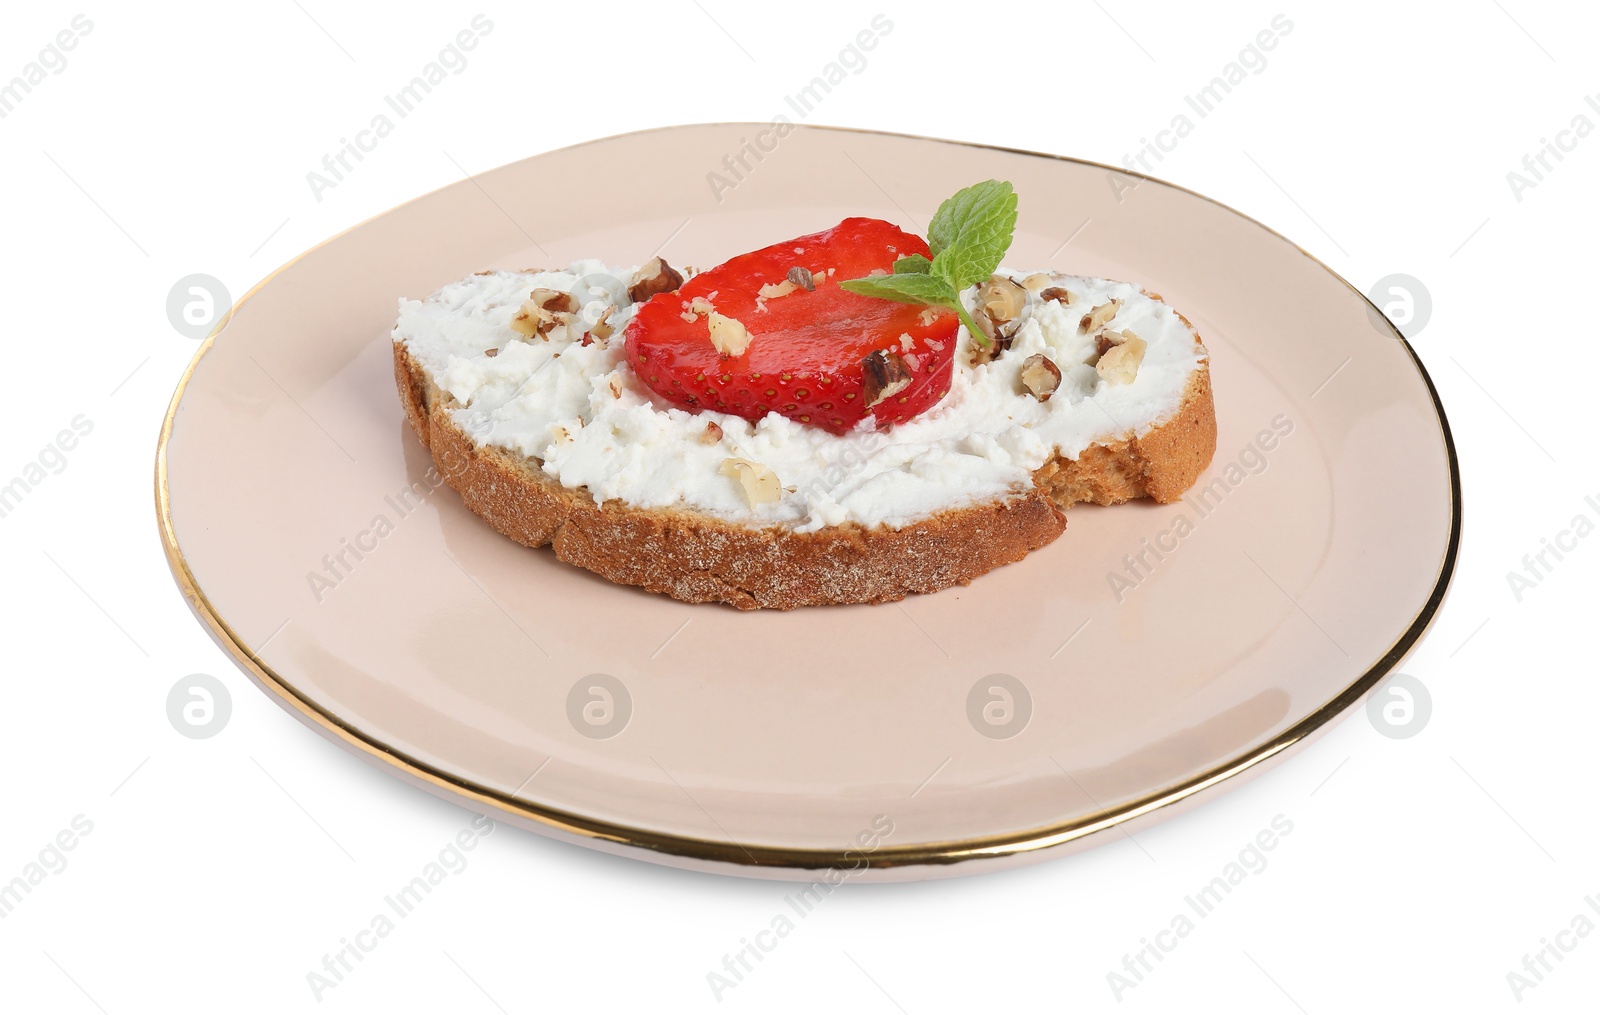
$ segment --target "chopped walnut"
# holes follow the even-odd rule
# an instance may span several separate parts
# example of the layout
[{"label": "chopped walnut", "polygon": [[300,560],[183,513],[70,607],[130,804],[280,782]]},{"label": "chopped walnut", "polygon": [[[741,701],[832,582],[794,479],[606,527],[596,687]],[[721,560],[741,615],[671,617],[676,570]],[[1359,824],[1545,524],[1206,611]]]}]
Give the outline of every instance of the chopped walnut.
[{"label": "chopped walnut", "polygon": [[714,445],[720,442],[723,438],[723,431],[719,424],[713,421],[708,421],[705,428],[698,439],[700,443],[708,445]]},{"label": "chopped walnut", "polygon": [[1019,284],[1025,289],[1032,292],[1039,292],[1047,286],[1051,278],[1050,274],[1046,272],[1037,272],[1024,277]]},{"label": "chopped walnut", "polygon": [[1051,359],[1042,354],[1034,354],[1024,361],[1020,376],[1021,383],[1040,402],[1048,401],[1060,385],[1062,376],[1061,371]]},{"label": "chopped walnut", "polygon": [[992,361],[1003,353],[1010,345],[1015,330],[1006,325],[997,325],[987,314],[980,312],[973,315],[973,320],[978,326],[981,337],[988,339],[987,345],[974,340],[969,349],[969,362],[974,366]]},{"label": "chopped walnut", "polygon": [[1026,291],[1022,286],[1008,278],[998,275],[994,275],[977,289],[979,308],[999,324],[1014,321],[1021,313],[1026,303]]},{"label": "chopped walnut", "polygon": [[992,360],[1008,349],[1021,323],[1021,313],[1026,304],[1027,294],[1025,289],[1017,283],[1003,276],[995,275],[978,287],[976,311],[972,319],[988,342],[987,346],[974,342],[971,360],[975,364]]},{"label": "chopped walnut", "polygon": [[697,315],[702,316],[714,312],[715,307],[706,297],[696,297],[683,303],[685,309],[679,316],[687,322],[693,323]]},{"label": "chopped walnut", "polygon": [[543,288],[537,288],[531,291],[529,301],[542,309],[563,313],[574,313],[578,309],[576,301],[571,293],[562,291]]},{"label": "chopped walnut", "polygon": [[576,301],[570,293],[543,288],[536,288],[531,292],[528,300],[523,303],[510,322],[511,328],[519,334],[529,337],[538,336],[547,339],[549,333],[556,325],[571,323],[577,309]]},{"label": "chopped walnut", "polygon": [[664,259],[657,256],[652,258],[636,272],[629,286],[628,292],[630,300],[634,303],[641,303],[660,293],[671,292],[679,288],[684,283],[684,276],[672,268]]},{"label": "chopped walnut", "polygon": [[[1113,346],[1099,357],[1095,368],[1100,377],[1111,383],[1128,383],[1134,380],[1147,348],[1147,342],[1133,334]],[[1132,334],[1124,331],[1124,337]]]},{"label": "chopped walnut", "polygon": [[799,265],[790,268],[786,278],[807,291],[814,291],[815,283],[811,270]]},{"label": "chopped walnut", "polygon": [[792,280],[786,278],[783,282],[764,284],[759,288],[759,298],[764,299],[771,299],[785,296],[801,287]]},{"label": "chopped walnut", "polygon": [[613,305],[607,307],[599,316],[589,332],[594,338],[603,342],[611,337],[615,332],[615,328],[609,323],[609,319],[617,308]]},{"label": "chopped walnut", "polygon": [[877,350],[863,360],[865,406],[871,408],[908,387],[913,379],[906,363],[900,354],[884,350]]},{"label": "chopped walnut", "polygon": [[1108,302],[1095,307],[1080,320],[1079,331],[1086,333],[1092,333],[1108,324],[1116,316],[1123,302],[1119,299],[1113,299]]},{"label": "chopped walnut", "polygon": [[1095,349],[1093,353],[1086,361],[1091,366],[1096,365],[1099,359],[1115,347],[1131,341],[1140,343],[1141,349],[1144,344],[1142,339],[1135,333],[1130,330],[1124,329],[1119,332],[1101,331],[1095,338]]},{"label": "chopped walnut", "polygon": [[1039,295],[1044,300],[1056,302],[1065,305],[1070,305],[1076,302],[1077,296],[1067,289],[1060,287],[1049,287],[1040,291]]},{"label": "chopped walnut", "polygon": [[707,316],[710,341],[724,359],[742,355],[751,342],[752,337],[743,323],[734,318],[712,311]]},{"label": "chopped walnut", "polygon": [[777,502],[782,496],[782,486],[776,474],[761,464],[742,458],[729,458],[724,460],[720,468],[720,474],[738,479],[747,503],[753,507],[760,504]]}]

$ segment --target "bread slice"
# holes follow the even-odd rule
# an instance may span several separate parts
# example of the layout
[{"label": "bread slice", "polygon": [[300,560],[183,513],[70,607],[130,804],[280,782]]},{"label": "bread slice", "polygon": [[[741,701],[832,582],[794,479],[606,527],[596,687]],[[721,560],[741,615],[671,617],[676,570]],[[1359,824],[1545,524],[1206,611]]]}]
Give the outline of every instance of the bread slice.
[{"label": "bread slice", "polygon": [[639,508],[617,497],[598,504],[585,486],[567,487],[546,472],[540,458],[476,440],[451,415],[460,405],[400,336],[394,343],[394,374],[406,415],[446,482],[496,530],[529,547],[551,546],[557,557],[620,584],[634,585],[690,603],[723,602],[741,609],[788,609],[811,605],[888,602],[965,583],[1053,541],[1065,527],[1064,511],[1077,501],[1108,505],[1146,496],[1164,504],[1178,500],[1208,465],[1215,450],[1216,430],[1208,357],[1190,322],[1182,318],[1200,354],[1174,411],[1116,439],[1093,443],[1072,458],[1058,452],[1033,472],[1028,487],[986,500],[940,509],[898,527],[849,521],[809,531],[726,518],[688,506]]}]

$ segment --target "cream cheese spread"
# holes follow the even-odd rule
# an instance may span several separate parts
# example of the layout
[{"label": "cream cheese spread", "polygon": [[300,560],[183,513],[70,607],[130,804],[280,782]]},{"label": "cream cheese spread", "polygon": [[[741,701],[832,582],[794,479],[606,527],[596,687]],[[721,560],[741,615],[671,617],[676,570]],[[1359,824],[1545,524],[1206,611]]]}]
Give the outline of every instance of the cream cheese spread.
[{"label": "cream cheese spread", "polygon": [[[607,321],[616,331],[609,341],[580,342],[589,324],[624,295],[635,270],[582,259],[563,271],[481,273],[469,276],[421,300],[402,299],[393,335],[456,402],[451,418],[476,441],[538,459],[545,474],[568,489],[585,488],[598,503],[615,499],[638,508],[687,508],[734,522],[807,531],[849,523],[898,529],[946,509],[1007,498],[1032,488],[1032,473],[1058,452],[1073,460],[1087,447],[1144,433],[1178,412],[1188,382],[1207,354],[1175,310],[1128,283],[1052,273],[1049,283],[1075,295],[1070,306],[1029,293],[1010,349],[989,363],[970,365],[968,330],[960,327],[950,392],[926,413],[880,432],[868,421],[840,436],[771,413],[757,422],[714,411],[689,412],[660,401],[626,364],[623,334],[635,308],[619,305]],[[1095,339],[1078,328],[1088,310],[1114,299],[1123,301],[1107,330],[1130,330],[1148,344],[1134,380],[1122,384],[1101,378],[1093,366]],[[524,338],[509,322],[535,287],[575,293],[581,321],[553,327],[545,338]],[[749,504],[739,481],[721,468],[730,457],[757,463],[776,475],[784,493],[773,503]],[[1060,387],[1048,401],[1037,400],[1020,382],[1024,360],[1038,352],[1047,355],[1062,371]],[[721,427],[721,441],[704,443],[708,421]],[[1020,280],[1032,273],[1001,268],[998,273]],[[976,286],[962,295],[971,310]]]}]

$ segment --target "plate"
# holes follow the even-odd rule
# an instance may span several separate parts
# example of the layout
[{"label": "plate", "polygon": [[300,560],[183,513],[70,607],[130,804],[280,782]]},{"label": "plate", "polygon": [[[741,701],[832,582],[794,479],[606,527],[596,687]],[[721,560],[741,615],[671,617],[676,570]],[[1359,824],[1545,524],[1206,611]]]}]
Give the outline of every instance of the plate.
[{"label": "plate", "polygon": [[[1068,853],[1170,815],[1284,758],[1357,704],[1414,647],[1440,606],[1453,569],[1460,530],[1460,485],[1449,430],[1432,384],[1411,348],[1358,291],[1287,239],[1225,206],[1164,182],[1073,159],[933,139],[822,127],[723,122],[643,131],[550,152],[456,183],[370,220],[293,260],[248,294],[202,348],[174,396],[158,449],[157,496],[162,535],[176,579],[209,631],[263,689],[314,729],[428,790],[494,817],[575,843],[677,866],[772,878],[902,880],[988,871]],[[855,215],[877,215],[919,232],[945,195],[991,176],[1014,182],[1021,216],[1006,264],[1133,280],[1160,294],[1192,320],[1210,348],[1220,441],[1214,463],[1182,503],[1074,507],[1059,540],[967,586],[891,604],[745,613],[620,587],[497,535],[440,482],[403,420],[391,373],[389,334],[400,295],[416,298],[475,269],[561,266],[580,256],[640,264],[654,253],[699,266]]]}]

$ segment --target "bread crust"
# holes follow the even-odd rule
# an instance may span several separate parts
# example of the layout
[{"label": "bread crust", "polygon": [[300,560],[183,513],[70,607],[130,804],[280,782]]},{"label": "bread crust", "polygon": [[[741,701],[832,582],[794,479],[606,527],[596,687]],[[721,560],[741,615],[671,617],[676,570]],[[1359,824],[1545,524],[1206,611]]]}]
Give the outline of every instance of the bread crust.
[{"label": "bread crust", "polygon": [[741,609],[788,609],[813,605],[888,602],[961,584],[1054,541],[1065,526],[1064,510],[1079,501],[1110,505],[1146,495],[1164,504],[1178,499],[1212,460],[1216,431],[1208,362],[1194,373],[1177,414],[1138,437],[1088,448],[1075,461],[1058,455],[1035,472],[1033,488],[996,501],[943,511],[898,530],[849,523],[802,534],[783,526],[758,527],[723,520],[688,509],[636,508],[614,500],[597,505],[586,488],[567,489],[543,472],[538,461],[493,446],[480,446],[449,417],[449,401],[400,341],[394,343],[394,376],[410,424],[429,451],[443,479],[496,530],[529,547],[551,546],[557,557],[609,579],[689,602],[723,602]]}]

